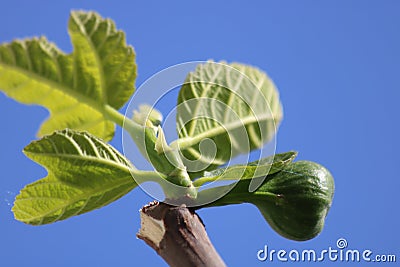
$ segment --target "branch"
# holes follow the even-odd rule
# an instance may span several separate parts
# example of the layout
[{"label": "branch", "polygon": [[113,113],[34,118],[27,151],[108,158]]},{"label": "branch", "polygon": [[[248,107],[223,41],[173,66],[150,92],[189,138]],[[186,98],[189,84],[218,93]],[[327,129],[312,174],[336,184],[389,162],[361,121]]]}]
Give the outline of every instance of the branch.
[{"label": "branch", "polygon": [[193,211],[183,205],[176,207],[155,201],[143,207],[140,211],[141,219],[141,228],[136,236],[144,241],[151,247],[172,267],[190,266],[195,267],[205,266],[210,267],[221,267],[226,266],[225,264],[211,243],[206,232],[203,224],[199,216]]}]

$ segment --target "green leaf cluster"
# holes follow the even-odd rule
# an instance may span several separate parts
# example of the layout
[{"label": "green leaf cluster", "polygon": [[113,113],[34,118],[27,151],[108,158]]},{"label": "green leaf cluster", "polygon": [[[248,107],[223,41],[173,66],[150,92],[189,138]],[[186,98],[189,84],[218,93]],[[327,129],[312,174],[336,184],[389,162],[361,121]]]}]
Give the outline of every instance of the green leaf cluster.
[{"label": "green leaf cluster", "polygon": [[[23,188],[14,203],[13,210],[16,219],[29,224],[38,225],[52,223],[102,207],[118,199],[129,192],[142,182],[151,181],[159,182],[168,198],[192,204],[201,203],[204,199],[224,193],[222,198],[197,208],[245,203],[251,203],[257,206],[269,224],[282,236],[296,240],[308,240],[320,232],[332,201],[334,188],[332,176],[323,166],[307,161],[293,162],[298,152],[290,151],[246,164],[220,167],[237,155],[259,148],[272,139],[275,134],[283,115],[282,107],[276,87],[264,72],[254,67],[238,63],[212,62],[202,63],[188,75],[180,91],[177,104],[177,128],[179,139],[167,144],[161,124],[162,115],[151,107],[143,106],[133,115],[133,119],[126,118],[118,111],[134,93],[136,73],[135,54],[133,48],[126,44],[125,36],[110,19],[105,19],[93,12],[73,11],[69,19],[68,30],[74,50],[67,55],[44,37],[19,40],[0,45],[0,90],[10,97],[22,103],[41,105],[49,110],[50,116],[41,126],[38,133],[40,139],[29,144],[23,151],[29,158],[46,168],[47,176]],[[155,171],[141,171],[107,142],[113,138],[116,123],[129,133],[143,155],[153,164]],[[236,182],[235,186],[220,186],[208,188],[208,184],[220,181]],[[250,181],[260,179],[261,186],[249,192]],[[168,182],[185,189],[181,191],[169,190]]]}]

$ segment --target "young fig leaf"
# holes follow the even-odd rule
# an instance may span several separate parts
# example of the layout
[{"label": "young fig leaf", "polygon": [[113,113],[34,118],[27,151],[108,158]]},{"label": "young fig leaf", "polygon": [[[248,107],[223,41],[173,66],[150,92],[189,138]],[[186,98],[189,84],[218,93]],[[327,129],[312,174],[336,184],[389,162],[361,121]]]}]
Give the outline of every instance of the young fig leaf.
[{"label": "young fig leaf", "polygon": [[[322,230],[326,216],[331,205],[334,192],[334,182],[332,177],[328,170],[322,166],[316,163],[308,161],[300,161],[288,164],[280,171],[267,176],[265,180],[259,188],[253,192],[248,191],[250,180],[241,180],[237,184],[228,194],[216,201],[206,206],[221,206],[230,204],[249,203],[255,204],[266,220],[277,233],[289,239],[300,241],[308,240],[319,234]],[[219,187],[200,191],[200,195],[215,192]]]},{"label": "young fig leaf", "polygon": [[295,151],[289,151],[289,152],[277,154],[255,161],[249,163],[245,165],[244,164],[240,164],[214,170],[209,172],[205,172],[203,177],[198,179],[194,181],[195,186],[200,186],[204,184],[204,183],[222,180],[236,180],[251,179],[260,177],[264,177],[272,174],[282,170],[285,166],[293,161],[296,157],[298,153]]},{"label": "young fig leaf", "polygon": [[71,54],[66,54],[61,51],[44,37],[21,40],[17,40],[10,43],[0,45],[0,90],[10,97],[24,104],[36,104],[46,107],[50,112],[50,116],[41,126],[37,135],[41,136],[49,134],[56,130],[61,130],[67,128],[87,131],[107,141],[113,138],[114,130],[114,123],[110,121],[106,111],[107,107],[117,109],[121,108],[133,93],[136,74],[135,54],[133,48],[126,44],[124,33],[116,29],[115,25],[111,20],[102,18],[97,14],[93,12],[73,11],[70,17],[68,28],[74,50]]},{"label": "young fig leaf", "polygon": [[252,150],[259,148],[272,139],[282,118],[283,114],[278,92],[273,83],[264,72],[254,67],[237,63],[228,64],[224,62],[216,63],[211,61],[204,64],[199,64],[194,72],[189,73],[179,93],[177,111],[177,129],[179,137],[178,144],[183,156],[183,160],[191,177],[201,176],[204,171],[213,170],[241,153],[248,153]]},{"label": "young fig leaf", "polygon": [[26,186],[16,198],[14,205],[12,209],[17,220],[30,224],[37,225],[46,224],[61,220],[102,207],[116,200],[126,194],[137,186],[131,174],[132,166],[127,159],[111,146],[99,139],[85,132],[67,130],[56,132],[30,144],[24,149],[24,153],[30,158],[45,167],[48,172],[48,176]]}]

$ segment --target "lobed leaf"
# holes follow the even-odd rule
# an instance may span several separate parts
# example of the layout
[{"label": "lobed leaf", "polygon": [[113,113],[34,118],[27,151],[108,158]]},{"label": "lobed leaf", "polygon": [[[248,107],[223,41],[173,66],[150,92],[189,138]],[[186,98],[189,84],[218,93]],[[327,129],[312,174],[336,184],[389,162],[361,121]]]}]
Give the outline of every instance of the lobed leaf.
[{"label": "lobed leaf", "polygon": [[85,130],[106,140],[110,140],[114,133],[114,125],[107,117],[103,109],[108,105],[118,109],[127,101],[134,91],[134,83],[136,76],[135,54],[132,47],[126,45],[124,32],[116,30],[114,23],[110,20],[102,18],[94,12],[86,12],[76,11],[71,13],[68,29],[74,49],[71,54],[65,54],[43,37],[14,41],[10,43],[0,45],[0,89],[10,97],[25,104],[36,104],[46,107],[50,113],[50,117],[41,126],[37,135],[41,136],[67,128]]},{"label": "lobed leaf", "polygon": [[16,219],[29,224],[38,225],[50,223],[61,220],[93,210],[104,206],[123,196],[137,186],[131,175],[132,165],[114,148],[88,133],[69,130],[62,130],[54,133],[30,144],[24,149],[24,153],[33,160],[47,168],[48,176],[25,187],[16,198],[14,205],[12,209]]}]

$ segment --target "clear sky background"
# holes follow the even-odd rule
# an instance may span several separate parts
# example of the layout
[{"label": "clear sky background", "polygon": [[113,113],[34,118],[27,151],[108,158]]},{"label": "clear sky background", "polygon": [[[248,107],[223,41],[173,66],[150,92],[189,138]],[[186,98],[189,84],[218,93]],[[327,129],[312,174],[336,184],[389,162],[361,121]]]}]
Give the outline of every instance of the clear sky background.
[{"label": "clear sky background", "polygon": [[[30,36],[45,35],[63,50],[70,53],[71,47],[66,27],[70,9],[94,10],[116,21],[117,27],[126,31],[128,43],[135,47],[139,74],[136,84],[138,86],[153,74],[171,65],[188,61],[211,59],[243,62],[257,66],[268,72],[279,88],[284,108],[285,117],[278,133],[277,151],[298,150],[300,159],[314,160],[324,165],[334,174],[336,186],[334,201],[322,233],[314,239],[306,242],[294,242],[278,236],[266,223],[256,208],[250,205],[242,205],[201,210],[199,213],[215,246],[229,266],[271,266],[270,262],[258,262],[256,252],[267,244],[271,249],[326,249],[331,245],[334,249],[338,238],[346,238],[349,249],[370,249],[376,254],[396,254],[400,262],[399,219],[399,166],[400,132],[399,121],[400,77],[400,2],[395,0],[375,1],[358,0],[324,1],[299,0],[269,1],[102,1],[2,1],[0,12],[0,43]],[[107,207],[51,225],[32,227],[14,220],[10,210],[14,197],[24,185],[45,176],[45,170],[25,157],[20,150],[34,138],[40,124],[48,113],[44,108],[21,105],[0,93],[1,138],[0,143],[0,266],[167,266],[153,251],[135,236],[140,224],[138,209],[152,199],[138,189]],[[117,131],[113,144],[121,150],[121,131]],[[355,264],[325,262],[326,266],[350,266]],[[296,266],[321,266],[321,264],[292,263]],[[396,264],[374,264],[378,266],[396,266]]]}]

